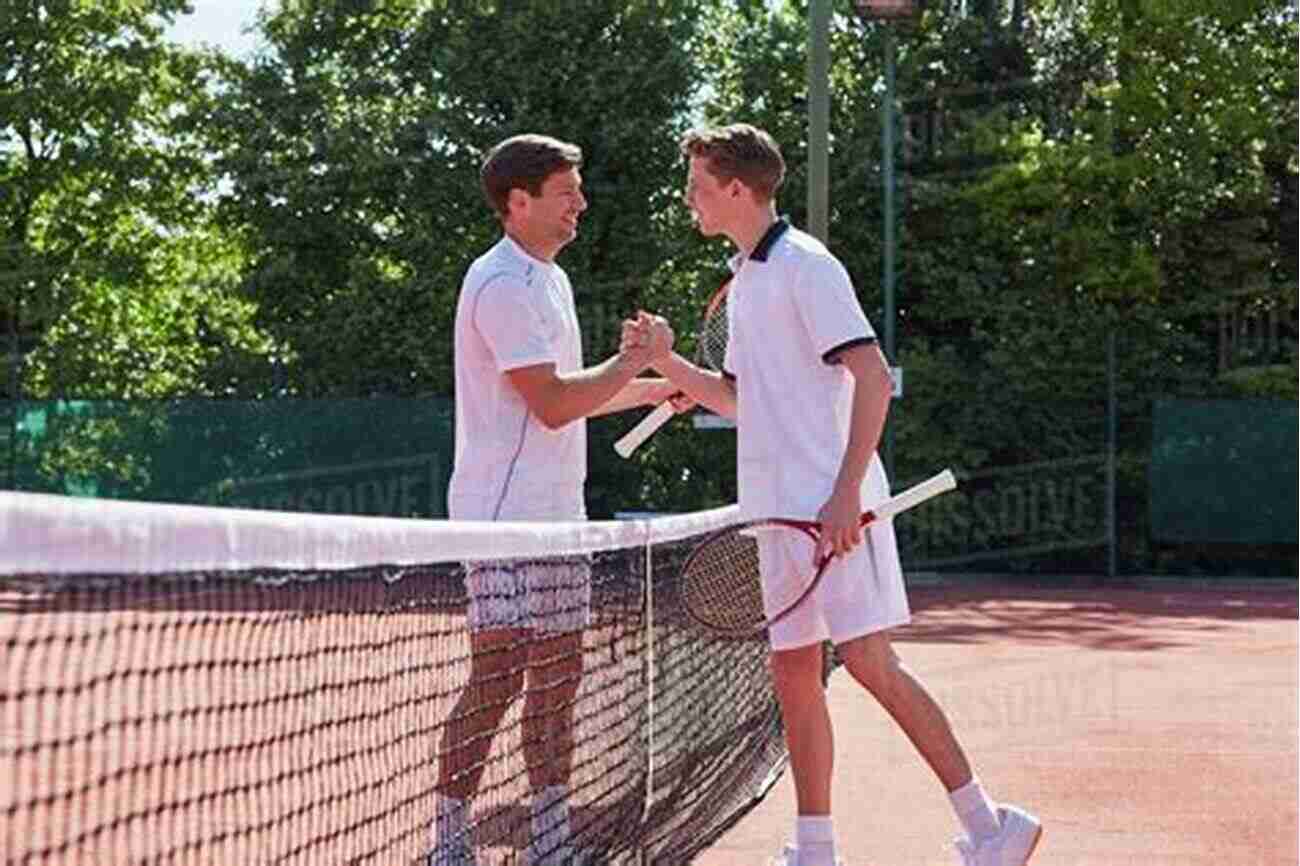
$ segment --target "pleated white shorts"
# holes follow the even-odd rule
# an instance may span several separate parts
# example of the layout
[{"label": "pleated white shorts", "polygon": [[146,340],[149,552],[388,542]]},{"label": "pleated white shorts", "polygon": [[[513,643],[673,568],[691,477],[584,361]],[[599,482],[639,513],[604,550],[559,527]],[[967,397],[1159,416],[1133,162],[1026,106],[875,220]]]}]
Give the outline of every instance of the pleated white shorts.
[{"label": "pleated white shorts", "polygon": [[[862,543],[848,554],[832,560],[817,587],[798,607],[769,628],[770,646],[775,651],[798,648],[828,640],[837,644],[910,622],[910,612],[892,522],[886,521],[864,530]],[[803,532],[783,529],[758,533],[757,540],[765,608],[769,618],[785,607],[809,572],[810,547]]]}]

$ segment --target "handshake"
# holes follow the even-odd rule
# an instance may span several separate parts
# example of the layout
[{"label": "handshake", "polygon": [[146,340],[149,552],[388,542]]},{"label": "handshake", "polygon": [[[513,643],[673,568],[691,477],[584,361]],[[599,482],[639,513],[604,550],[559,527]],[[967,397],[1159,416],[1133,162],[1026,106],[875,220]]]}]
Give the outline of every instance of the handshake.
[{"label": "handshake", "polygon": [[656,367],[671,353],[674,343],[675,335],[667,320],[660,316],[640,311],[634,319],[628,319],[623,321],[619,351],[619,356],[642,370],[651,367]]},{"label": "handshake", "polygon": [[[639,372],[651,367],[665,375],[669,374],[674,356],[672,351],[676,335],[664,317],[640,311],[635,318],[623,321],[618,358],[631,365]],[[625,457],[674,414],[687,411],[696,406],[696,401],[687,395],[669,378],[639,380],[641,404],[657,406],[656,412],[650,414],[616,445],[616,450]]]}]

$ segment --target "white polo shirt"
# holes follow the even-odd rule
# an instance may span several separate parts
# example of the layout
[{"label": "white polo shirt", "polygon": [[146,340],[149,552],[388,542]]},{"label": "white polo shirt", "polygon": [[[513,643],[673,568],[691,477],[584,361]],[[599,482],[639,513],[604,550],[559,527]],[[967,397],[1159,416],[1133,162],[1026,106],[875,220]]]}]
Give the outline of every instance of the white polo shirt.
[{"label": "white polo shirt", "polygon": [[586,423],[580,418],[556,430],[548,429],[528,408],[524,398],[505,376],[508,371],[544,363],[555,363],[557,373],[571,373],[582,368],[581,338],[571,284],[562,267],[533,258],[507,235],[471,265],[462,284],[454,327],[456,405],[454,466],[448,490],[449,512],[453,519],[490,520],[565,520],[585,517],[581,491],[586,477]]},{"label": "white polo shirt", "polygon": [[[875,342],[875,335],[856,296],[847,271],[820,241],[780,220],[774,224],[747,258],[739,254],[730,261],[735,275],[728,295],[729,339],[724,367],[726,374],[735,378],[737,397],[738,485],[740,510],[746,519],[781,517],[812,520],[831,495],[849,439],[854,377],[836,362],[836,353],[852,345]],[[873,455],[863,487],[863,505],[865,509],[888,496],[888,484],[878,457]]]}]

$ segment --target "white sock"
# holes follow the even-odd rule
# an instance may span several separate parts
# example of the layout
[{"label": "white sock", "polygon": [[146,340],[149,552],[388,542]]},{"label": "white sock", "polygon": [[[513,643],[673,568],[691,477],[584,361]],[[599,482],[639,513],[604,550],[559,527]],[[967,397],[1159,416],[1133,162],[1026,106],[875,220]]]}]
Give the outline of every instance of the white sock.
[{"label": "white sock", "polygon": [[973,778],[968,784],[949,793],[950,800],[959,819],[971,840],[977,843],[981,840],[995,836],[1000,828],[995,804],[989,799],[977,778]]},{"label": "white sock", "polygon": [[566,841],[570,835],[569,820],[568,791],[565,786],[551,785],[534,794],[531,805],[531,824],[533,844],[539,854],[543,854]]},{"label": "white sock", "polygon": [[434,829],[433,847],[436,852],[441,844],[445,847],[454,843],[458,837],[463,837],[467,822],[467,801],[439,794],[436,801],[436,815]]},{"label": "white sock", "polygon": [[831,816],[799,816],[796,821],[795,836],[795,843],[798,850],[798,861],[801,866],[835,866],[835,853],[833,824]]}]

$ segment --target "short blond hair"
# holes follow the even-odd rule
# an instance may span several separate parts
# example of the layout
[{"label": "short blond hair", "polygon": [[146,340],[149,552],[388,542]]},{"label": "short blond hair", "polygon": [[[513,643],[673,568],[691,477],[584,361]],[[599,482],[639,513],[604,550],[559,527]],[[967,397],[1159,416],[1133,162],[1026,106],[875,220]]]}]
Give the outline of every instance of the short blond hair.
[{"label": "short blond hair", "polygon": [[724,183],[737,179],[752,191],[760,201],[772,201],[785,179],[785,165],[779,146],[769,133],[750,124],[738,123],[722,127],[702,128],[690,131],[682,138],[680,147],[684,156],[704,159],[711,174]]}]

